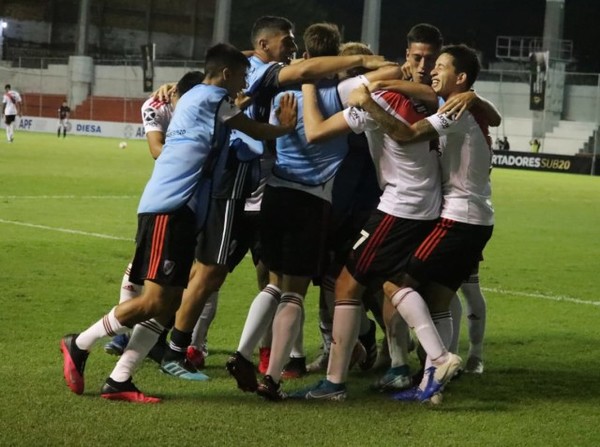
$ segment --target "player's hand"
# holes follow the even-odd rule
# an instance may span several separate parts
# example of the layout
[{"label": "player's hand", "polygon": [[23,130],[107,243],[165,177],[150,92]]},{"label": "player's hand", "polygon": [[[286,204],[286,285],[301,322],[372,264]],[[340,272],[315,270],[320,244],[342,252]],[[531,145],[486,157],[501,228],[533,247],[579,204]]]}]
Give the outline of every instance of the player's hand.
[{"label": "player's hand", "polygon": [[402,80],[411,81],[412,79],[412,73],[410,64],[407,60],[401,67],[402,75]]},{"label": "player's hand", "polygon": [[362,66],[370,70],[374,70],[386,66],[397,65],[397,63],[390,61],[385,60],[383,56],[377,55],[362,55]]},{"label": "player's hand", "polygon": [[156,99],[160,101],[165,103],[169,103],[172,95],[176,90],[176,83],[167,83],[160,86],[157,90],[153,92],[151,96]]},{"label": "player's hand", "polygon": [[348,99],[348,105],[356,107],[363,107],[365,103],[371,99],[369,88],[365,85],[361,85],[353,90],[351,92]]},{"label": "player's hand", "polygon": [[478,102],[478,97],[475,92],[469,91],[452,96],[438,111],[438,113],[444,113],[447,115],[452,116],[454,120],[459,119],[465,111],[470,109]]},{"label": "player's hand", "polygon": [[247,108],[252,102],[252,97],[248,96],[243,93],[243,91],[241,91],[237,93],[235,100],[236,107],[237,106],[240,110],[243,110]]},{"label": "player's hand", "polygon": [[277,117],[281,126],[288,128],[291,130],[295,128],[297,121],[297,103],[295,95],[289,93],[282,96],[276,114]]}]

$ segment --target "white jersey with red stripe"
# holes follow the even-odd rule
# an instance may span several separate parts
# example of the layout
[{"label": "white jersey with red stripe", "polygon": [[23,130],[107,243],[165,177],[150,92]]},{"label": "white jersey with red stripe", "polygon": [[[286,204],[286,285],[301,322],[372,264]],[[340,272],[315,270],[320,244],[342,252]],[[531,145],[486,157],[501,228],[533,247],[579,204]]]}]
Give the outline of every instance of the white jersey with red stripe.
[{"label": "white jersey with red stripe", "polygon": [[492,157],[491,141],[486,120],[481,116],[465,111],[460,119],[456,120],[445,114],[436,114],[427,118],[440,136],[443,205],[441,217],[469,224],[489,226],[494,224],[494,212],[491,201],[491,190],[490,173]]},{"label": "white jersey with red stripe", "polygon": [[[375,120],[362,109],[351,107],[343,111],[347,123],[354,133],[365,132],[368,140],[370,153],[374,162],[380,187],[383,192],[377,209],[393,216],[416,220],[431,220],[439,217],[441,206],[441,197],[439,159],[438,151],[430,150],[430,142],[423,142],[400,145],[383,132]],[[389,91],[378,91],[371,96],[387,113],[409,125],[426,117],[424,110],[417,110],[418,107],[402,94]],[[343,103],[347,100],[348,84],[339,89]],[[347,79],[342,85],[349,81],[357,85],[364,82],[358,78]]]},{"label": "white jersey with red stripe", "polygon": [[171,103],[166,103],[150,97],[143,104],[141,108],[142,120],[145,133],[156,131],[166,134],[173,112],[173,107]]},{"label": "white jersey with red stripe", "polygon": [[21,103],[22,101],[20,94],[14,90],[10,90],[3,94],[3,103],[5,104],[4,115],[17,115],[18,111],[17,107],[17,103]]}]

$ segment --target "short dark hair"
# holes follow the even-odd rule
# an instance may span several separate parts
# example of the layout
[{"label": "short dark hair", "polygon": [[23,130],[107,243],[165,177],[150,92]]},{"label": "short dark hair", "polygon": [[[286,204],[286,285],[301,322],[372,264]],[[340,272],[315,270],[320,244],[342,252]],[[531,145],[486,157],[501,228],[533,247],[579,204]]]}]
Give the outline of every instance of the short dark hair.
[{"label": "short dark hair", "polygon": [[253,46],[254,46],[259,35],[265,31],[286,32],[293,31],[294,27],[293,23],[285,17],[275,16],[264,16],[259,18],[254,22],[251,33],[251,42]]},{"label": "short dark hair", "polygon": [[199,71],[190,71],[183,75],[181,79],[177,82],[177,90],[179,97],[180,97],[189,90],[196,85],[201,84],[205,76],[203,72]]},{"label": "short dark hair", "polygon": [[8,89],[10,90],[11,89],[11,85],[10,84],[6,84],[5,86],[5,90]]},{"label": "short dark hair", "polygon": [[426,23],[421,23],[414,26],[410,30],[407,35],[407,46],[409,46],[413,43],[422,43],[431,45],[437,48],[441,48],[443,44],[443,37],[439,29],[433,25]]},{"label": "short dark hair", "polygon": [[341,34],[337,25],[323,22],[310,25],[305,31],[303,37],[305,48],[311,57],[326,56],[333,56],[338,55],[341,42]]},{"label": "short dark hair", "polygon": [[235,47],[229,44],[223,43],[219,43],[208,49],[205,58],[205,70],[206,76],[215,76],[225,68],[235,69],[236,68],[248,68],[250,65],[247,57]]},{"label": "short dark hair", "polygon": [[457,45],[450,45],[446,46],[441,49],[441,54],[446,53],[453,57],[453,63],[456,73],[466,73],[467,77],[467,88],[471,88],[478,76],[481,67],[477,52],[473,49],[464,44]]}]

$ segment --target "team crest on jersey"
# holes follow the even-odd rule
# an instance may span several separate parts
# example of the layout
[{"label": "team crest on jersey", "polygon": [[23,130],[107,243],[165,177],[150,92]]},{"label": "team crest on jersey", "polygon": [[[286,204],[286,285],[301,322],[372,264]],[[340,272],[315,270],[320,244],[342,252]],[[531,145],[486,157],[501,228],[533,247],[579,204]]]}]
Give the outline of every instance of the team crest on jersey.
[{"label": "team crest on jersey", "polygon": [[163,271],[165,275],[170,275],[173,271],[175,267],[175,262],[170,260],[165,260],[163,264]]},{"label": "team crest on jersey", "polygon": [[148,124],[153,123],[155,123],[156,117],[156,109],[150,107],[145,109],[144,109],[142,114],[143,116],[144,123]]}]

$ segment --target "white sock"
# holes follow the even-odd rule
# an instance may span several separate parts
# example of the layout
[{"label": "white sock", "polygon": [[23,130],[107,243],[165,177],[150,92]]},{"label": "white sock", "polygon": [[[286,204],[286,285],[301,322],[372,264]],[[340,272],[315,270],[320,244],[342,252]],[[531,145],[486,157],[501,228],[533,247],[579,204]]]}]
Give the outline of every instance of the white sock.
[{"label": "white sock", "polygon": [[303,341],[303,332],[305,317],[304,307],[302,307],[301,323],[299,329],[298,334],[295,339],[292,345],[291,353],[290,354],[290,358],[301,358],[305,357]]},{"label": "white sock", "polygon": [[281,301],[277,309],[273,322],[273,336],[270,359],[267,374],[271,376],[276,383],[280,381],[282,369],[290,354],[292,345],[299,332],[302,320],[303,306],[303,296],[296,293],[286,292],[281,295]]},{"label": "white sock", "polygon": [[123,276],[121,285],[119,303],[124,302],[136,297],[140,296],[143,288],[143,286],[136,284],[132,283],[129,278],[130,272],[132,265],[133,264],[129,263]]},{"label": "white sock", "polygon": [[408,325],[398,312],[394,312],[394,314],[386,326],[386,336],[388,349],[391,362],[391,367],[397,367],[409,364],[408,363],[408,345],[410,334]]},{"label": "white sock", "polygon": [[464,296],[465,300],[467,315],[467,323],[470,343],[469,350],[469,355],[483,358],[483,345],[486,322],[486,301],[481,291],[479,281],[478,275],[472,275],[467,282],[463,283],[461,290]]},{"label": "white sock", "polygon": [[452,318],[452,339],[451,343],[449,347],[449,351],[458,355],[459,349],[460,328],[462,316],[462,306],[459,297],[455,294],[450,303],[450,311]]},{"label": "white sock", "polygon": [[279,288],[271,284],[269,284],[257,295],[251,304],[241,336],[237,351],[241,353],[246,359],[251,360],[253,352],[268,326],[272,324],[273,318],[277,310],[279,301],[281,296],[281,292]]},{"label": "white sock", "polygon": [[191,345],[201,349],[206,342],[207,334],[211,324],[216,316],[219,295],[219,291],[214,291],[209,297],[206,302],[203,310],[193,330]]},{"label": "white sock", "polygon": [[113,336],[127,332],[129,328],[122,325],[116,318],[114,314],[115,313],[116,305],[108,314],[84,331],[77,337],[76,342],[77,347],[84,350],[89,350],[93,345],[96,342],[100,339],[107,336]]},{"label": "white sock", "polygon": [[434,325],[427,307],[421,295],[412,288],[407,287],[399,290],[391,297],[391,301],[394,306],[407,323],[414,331],[421,345],[433,362],[446,359],[447,351]]},{"label": "white sock", "polygon": [[123,382],[129,379],[145,358],[156,343],[160,335],[165,328],[155,320],[153,319],[135,325],[127,347],[121,356],[109,377],[118,382]]},{"label": "white sock", "polygon": [[362,306],[360,302],[346,300],[348,301],[341,301],[335,306],[332,335],[333,337],[330,350],[329,362],[327,372],[327,380],[336,384],[345,383],[352,354],[355,345],[358,339],[358,335],[360,327],[360,313],[362,310]]}]

